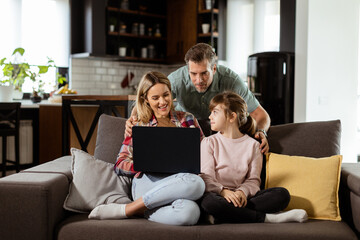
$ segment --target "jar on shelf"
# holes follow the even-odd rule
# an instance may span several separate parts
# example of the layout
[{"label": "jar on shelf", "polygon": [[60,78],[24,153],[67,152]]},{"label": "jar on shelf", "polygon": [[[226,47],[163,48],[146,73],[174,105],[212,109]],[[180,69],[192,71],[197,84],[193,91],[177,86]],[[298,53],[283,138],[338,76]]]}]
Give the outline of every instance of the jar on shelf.
[{"label": "jar on shelf", "polygon": [[138,33],[138,23],[134,22],[136,23],[133,23],[132,28],[132,32],[130,33],[137,35]]},{"label": "jar on shelf", "polygon": [[155,58],[155,48],[153,44],[149,44],[148,47],[148,57],[151,58]]},{"label": "jar on shelf", "polygon": [[145,47],[141,48],[141,58],[147,58],[147,49],[148,48]]},{"label": "jar on shelf", "polygon": [[155,31],[154,36],[157,37],[161,37],[160,25],[158,24],[156,24],[155,29]]},{"label": "jar on shelf", "polygon": [[122,0],[121,3],[120,7],[125,10],[129,10],[129,0]]},{"label": "jar on shelf", "polygon": [[120,28],[119,32],[122,33],[126,33],[126,28],[128,27],[124,24],[122,24],[121,26],[120,24]]},{"label": "jar on shelf", "polygon": [[144,23],[140,23],[139,28],[139,35],[145,35],[145,24]]},{"label": "jar on shelf", "polygon": [[153,30],[150,26],[148,29],[148,36],[152,36],[153,34]]}]

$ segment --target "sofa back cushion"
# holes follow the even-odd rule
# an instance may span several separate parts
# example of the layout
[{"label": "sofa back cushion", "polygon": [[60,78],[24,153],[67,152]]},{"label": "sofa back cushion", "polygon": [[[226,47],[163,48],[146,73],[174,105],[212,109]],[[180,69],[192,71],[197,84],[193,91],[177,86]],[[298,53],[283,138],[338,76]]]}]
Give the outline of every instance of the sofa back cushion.
[{"label": "sofa back cushion", "polygon": [[124,137],[125,123],[127,119],[119,117],[109,116],[111,115],[102,114],[99,119],[95,150],[94,153],[94,157],[109,163],[115,163],[118,152],[119,153]]},{"label": "sofa back cushion", "polygon": [[270,152],[274,153],[290,155],[312,157],[317,158],[322,157],[326,157],[340,154],[341,125],[340,120],[334,120],[330,121],[309,122],[299,123],[295,123],[271,126],[268,132],[268,139],[270,148]]},{"label": "sofa back cushion", "polygon": [[[341,123],[340,120],[333,120],[329,121],[308,122],[298,123],[293,123],[270,126],[268,133],[268,140],[270,148],[269,152],[273,153],[282,154],[293,156],[300,156],[318,158],[331,156],[340,154]],[[264,155],[263,167],[261,174],[261,189],[265,188],[266,168],[266,159]]]}]

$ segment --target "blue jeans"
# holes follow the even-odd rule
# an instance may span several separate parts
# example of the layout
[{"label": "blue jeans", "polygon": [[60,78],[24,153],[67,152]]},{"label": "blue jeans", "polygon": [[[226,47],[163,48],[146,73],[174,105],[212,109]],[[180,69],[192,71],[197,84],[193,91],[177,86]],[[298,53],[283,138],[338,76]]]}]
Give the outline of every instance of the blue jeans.
[{"label": "blue jeans", "polygon": [[145,216],[148,220],[165,224],[176,225],[192,225],[196,224],[200,216],[200,211],[199,206],[194,202],[202,196],[205,190],[205,184],[201,178],[195,174],[185,173],[179,173],[168,176],[168,174],[144,174],[139,178],[134,178],[132,184],[132,194],[134,201],[142,196],[145,206],[149,209],[145,212]]}]

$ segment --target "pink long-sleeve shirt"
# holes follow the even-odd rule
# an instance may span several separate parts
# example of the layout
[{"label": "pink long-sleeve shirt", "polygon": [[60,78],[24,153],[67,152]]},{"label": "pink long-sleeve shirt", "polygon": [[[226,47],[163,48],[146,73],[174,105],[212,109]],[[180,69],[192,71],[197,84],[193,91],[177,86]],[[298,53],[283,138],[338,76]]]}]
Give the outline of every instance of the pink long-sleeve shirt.
[{"label": "pink long-sleeve shirt", "polygon": [[201,176],[205,182],[207,192],[211,192],[220,193],[224,187],[232,191],[242,190],[247,197],[254,196],[260,189],[260,185],[261,181],[260,176],[263,156],[261,152],[259,142],[247,135],[245,135],[237,139],[232,139],[224,137],[219,131],[218,133],[203,139],[201,143]]}]

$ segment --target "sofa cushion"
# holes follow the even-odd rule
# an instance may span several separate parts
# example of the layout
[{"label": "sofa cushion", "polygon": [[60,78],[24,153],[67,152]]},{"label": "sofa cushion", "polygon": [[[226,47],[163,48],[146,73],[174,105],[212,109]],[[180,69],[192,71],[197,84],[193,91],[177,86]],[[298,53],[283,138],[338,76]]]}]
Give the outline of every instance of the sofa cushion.
[{"label": "sofa cushion", "polygon": [[94,157],[113,164],[116,162],[116,158],[120,150],[124,137],[125,123],[127,119],[123,118],[110,116],[111,115],[102,114],[99,119],[97,137],[96,141],[96,145],[94,153]]},{"label": "sofa cushion", "polygon": [[342,177],[349,189],[357,195],[360,196],[360,164],[358,163],[346,163],[342,164]]},{"label": "sofa cushion", "polygon": [[267,155],[266,170],[266,179],[265,188],[278,187],[284,187],[289,191],[291,198],[289,205],[285,210],[298,209],[303,209],[307,211],[309,218],[316,219],[340,221],[341,219],[340,215],[338,194],[340,178],[342,155],[337,155],[326,158],[313,158],[294,156],[283,155],[271,153]]},{"label": "sofa cushion", "polygon": [[71,156],[64,156],[51,161],[50,161],[22,171],[22,172],[29,173],[53,173],[62,174],[66,176],[69,180],[70,181],[72,180],[71,165]]},{"label": "sofa cushion", "polygon": [[326,157],[340,154],[341,125],[340,120],[334,120],[330,121],[309,122],[299,123],[295,123],[271,126],[268,132],[268,140],[270,148],[270,152],[289,155],[298,156],[314,157],[318,158],[321,157]]},{"label": "sofa cushion", "polygon": [[[340,154],[341,124],[340,120],[332,120],[330,121],[307,122],[299,123],[293,123],[270,126],[268,133],[268,141],[270,149],[269,151],[273,153],[283,154],[297,156],[313,157],[317,158],[322,157],[326,157]],[[263,167],[261,174],[261,189],[264,189],[266,174],[266,158],[264,157]]]},{"label": "sofa cushion", "polygon": [[321,239],[332,240],[357,240],[356,236],[349,226],[344,222],[310,220],[305,223],[283,223],[279,224],[263,223],[239,224],[196,225],[194,226],[173,226],[154,222],[143,219],[100,220],[95,220],[87,219],[87,215],[78,214],[68,218],[59,225],[56,235],[58,240],[77,239],[90,239],[94,240],[111,239],[131,239],[178,240],[216,240],[220,239],[223,240],[246,239],[257,240],[269,239],[286,240],[290,239],[295,240],[317,240]]},{"label": "sofa cushion", "polygon": [[342,204],[341,214],[345,219],[354,224],[354,228],[358,231],[360,237],[360,178],[360,163],[342,163],[342,173],[341,177],[343,186],[343,191],[342,200],[345,202],[346,197],[350,203],[349,205]]},{"label": "sofa cushion", "polygon": [[72,148],[71,151],[72,156],[71,169],[73,176],[73,180],[69,188],[69,192],[64,203],[64,208],[71,211],[80,212],[88,212],[100,204],[113,203],[113,202],[120,203],[128,203],[132,201],[129,198],[130,193],[131,179],[124,176],[117,176],[113,169],[113,164],[102,161],[79,149]]}]

